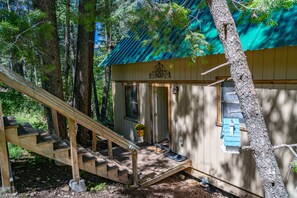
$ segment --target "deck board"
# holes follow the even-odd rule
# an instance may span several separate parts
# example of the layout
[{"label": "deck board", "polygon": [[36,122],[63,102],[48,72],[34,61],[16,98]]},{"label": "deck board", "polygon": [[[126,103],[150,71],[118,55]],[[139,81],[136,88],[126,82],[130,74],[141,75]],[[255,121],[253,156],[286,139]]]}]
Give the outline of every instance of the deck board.
[{"label": "deck board", "polygon": [[[140,182],[150,180],[152,185],[152,180],[159,178],[161,175],[165,175],[168,177],[175,173],[178,169],[180,171],[190,166],[190,160],[186,160],[182,162],[177,162],[167,157],[162,156],[166,150],[163,150],[154,146],[149,145],[145,143],[137,144],[141,148],[138,152],[138,170]],[[132,169],[132,163],[131,156],[130,152],[123,149],[119,147],[113,147],[113,159],[120,163],[122,165]],[[107,150],[101,150],[100,153],[107,156]],[[165,179],[166,177],[162,178]],[[172,174],[171,173],[172,170]]]}]

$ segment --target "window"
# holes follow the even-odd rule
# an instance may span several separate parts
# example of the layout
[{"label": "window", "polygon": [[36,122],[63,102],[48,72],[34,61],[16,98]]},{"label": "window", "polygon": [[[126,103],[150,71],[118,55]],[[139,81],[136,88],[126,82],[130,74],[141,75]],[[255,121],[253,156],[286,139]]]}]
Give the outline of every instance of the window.
[{"label": "window", "polygon": [[137,86],[133,85],[127,85],[129,86],[125,86],[125,117],[129,119],[131,119],[137,121],[139,116],[138,105],[138,91]]},{"label": "window", "polygon": [[224,118],[239,118],[240,123],[243,124],[244,124],[244,120],[240,106],[238,97],[236,93],[235,92],[235,87],[234,82],[225,82],[221,83],[221,90],[220,96],[221,96],[220,100],[221,108],[220,110],[221,114],[221,120]]}]

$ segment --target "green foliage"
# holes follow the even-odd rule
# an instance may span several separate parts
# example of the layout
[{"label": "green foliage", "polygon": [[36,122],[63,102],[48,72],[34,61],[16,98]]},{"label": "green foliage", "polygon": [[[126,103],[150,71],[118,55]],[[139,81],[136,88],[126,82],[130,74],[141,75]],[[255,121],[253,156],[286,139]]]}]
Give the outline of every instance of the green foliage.
[{"label": "green foliage", "polygon": [[101,183],[95,186],[96,187],[91,187],[90,190],[90,192],[95,192],[104,190],[106,187],[106,183],[104,182],[102,183]]},{"label": "green foliage", "polygon": [[15,114],[14,115],[18,123],[24,123],[29,122],[32,126],[33,128],[47,130],[47,125],[46,120],[42,112],[35,112],[30,114],[28,113],[23,112],[19,112]]},{"label": "green foliage", "polygon": [[17,91],[13,90],[7,89],[7,92],[4,92],[0,93],[0,95],[2,102],[3,111],[4,115],[11,116],[15,116],[18,122],[21,123],[28,122],[35,128],[43,129],[45,130],[47,129],[46,120],[45,122],[43,111],[44,109],[42,105]]},{"label": "green foliage", "polygon": [[47,39],[52,29],[50,24],[45,22],[41,23],[41,20],[45,17],[43,13],[39,11],[33,10],[29,11],[26,13],[21,14],[17,12],[10,11],[6,9],[0,9],[0,53],[9,56],[13,55],[17,59],[21,60],[25,60],[29,63],[33,62],[35,63],[37,59],[33,56],[36,56],[39,50],[36,44],[38,32],[44,32]]},{"label": "green foliage", "polygon": [[139,123],[135,125],[135,129],[137,130],[141,130],[145,129],[145,126],[143,124]]},{"label": "green foliage", "polygon": [[293,160],[291,163],[292,171],[295,173],[297,173],[297,159]]},{"label": "green foliage", "polygon": [[280,9],[289,9],[293,7],[297,2],[297,0],[248,0],[244,1],[232,1],[231,11],[236,11],[241,10],[240,15],[237,21],[240,22],[250,19],[251,22],[256,23],[260,23],[262,22],[270,26],[275,26],[278,24],[273,20],[272,15],[272,13]]},{"label": "green foliage", "polygon": [[9,143],[8,144],[8,148],[9,154],[11,159],[19,159],[24,156],[28,156],[29,154],[27,150],[23,149],[22,148]]}]

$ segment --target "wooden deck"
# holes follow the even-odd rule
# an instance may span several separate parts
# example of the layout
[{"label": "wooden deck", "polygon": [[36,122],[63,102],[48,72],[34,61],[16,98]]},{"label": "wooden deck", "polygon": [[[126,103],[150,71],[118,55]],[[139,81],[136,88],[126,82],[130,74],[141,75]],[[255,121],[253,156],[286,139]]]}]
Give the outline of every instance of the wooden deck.
[{"label": "wooden deck", "polygon": [[[163,155],[166,151],[161,149],[154,146],[149,145],[145,143],[137,144],[141,149],[138,152],[138,162],[139,184],[142,186],[148,186],[153,184],[172,175],[185,169],[191,166],[191,161],[188,159],[182,162],[177,162]],[[113,147],[113,159],[117,161],[122,165],[131,169],[132,169],[132,162],[130,152],[126,151],[119,147]],[[100,153],[106,155],[107,155],[107,150],[101,150]]]}]

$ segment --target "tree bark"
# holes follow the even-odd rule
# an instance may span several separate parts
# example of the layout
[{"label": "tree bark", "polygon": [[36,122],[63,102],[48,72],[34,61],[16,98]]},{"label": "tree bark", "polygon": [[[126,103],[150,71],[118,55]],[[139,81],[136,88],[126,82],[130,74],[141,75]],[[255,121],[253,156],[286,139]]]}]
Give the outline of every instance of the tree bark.
[{"label": "tree bark", "polygon": [[[79,110],[87,115],[91,116],[91,104],[92,82],[93,65],[94,43],[95,17],[96,4],[96,0],[81,0],[79,3],[79,22],[78,29],[77,48],[76,63],[74,85],[74,106]],[[88,136],[88,130],[80,126],[78,127],[77,140],[81,143],[86,144]],[[92,23],[87,23],[86,21],[91,22]]]},{"label": "tree bark", "polygon": [[[105,121],[106,119],[107,110],[109,94],[110,89],[111,75],[111,66],[106,66],[105,69],[105,76],[103,90],[102,102],[101,111],[101,121]],[[112,41],[111,24],[107,21],[105,25],[105,36],[107,53],[110,53],[112,49]],[[112,2],[108,0],[105,0],[105,8],[108,19],[109,18],[111,17],[111,5],[110,5]]]},{"label": "tree bark", "polygon": [[94,75],[94,74],[93,72],[92,78],[92,82],[93,92],[94,98],[95,112],[97,121],[101,120],[100,119],[99,103],[97,92],[96,83]]},{"label": "tree bark", "polygon": [[69,90],[69,77],[70,65],[69,61],[70,57],[70,0],[66,0],[66,13],[65,30],[65,55],[64,53],[65,59],[64,65],[65,67],[64,74],[64,78],[65,84],[64,82],[65,87],[65,91],[66,99],[68,98]]},{"label": "tree bark", "polygon": [[274,153],[273,148],[268,135],[268,132],[261,109],[253,82],[251,73],[249,69],[245,55],[243,51],[236,26],[231,14],[226,0],[206,0],[209,7],[219,34],[219,37],[223,45],[225,52],[225,56],[230,65],[231,76],[235,83],[235,89],[238,96],[245,121],[246,127],[247,128],[249,141],[254,151],[254,156],[259,173],[262,180],[262,184],[264,188],[265,197],[288,197],[277,163]]},{"label": "tree bark", "polygon": [[[48,38],[42,34],[40,36],[40,44],[42,51],[41,57],[42,56],[44,76],[44,80],[42,84],[44,89],[63,100],[64,99],[62,82],[61,67],[60,55],[59,48],[59,39],[57,29],[56,6],[56,0],[33,0],[33,7],[38,9],[42,11],[46,14],[46,20],[51,23],[54,29],[50,38]],[[67,138],[67,134],[66,121],[65,117],[58,115],[60,136],[64,139]],[[47,108],[46,114],[47,114],[49,133],[54,133],[53,123],[51,113],[51,111]]]}]

